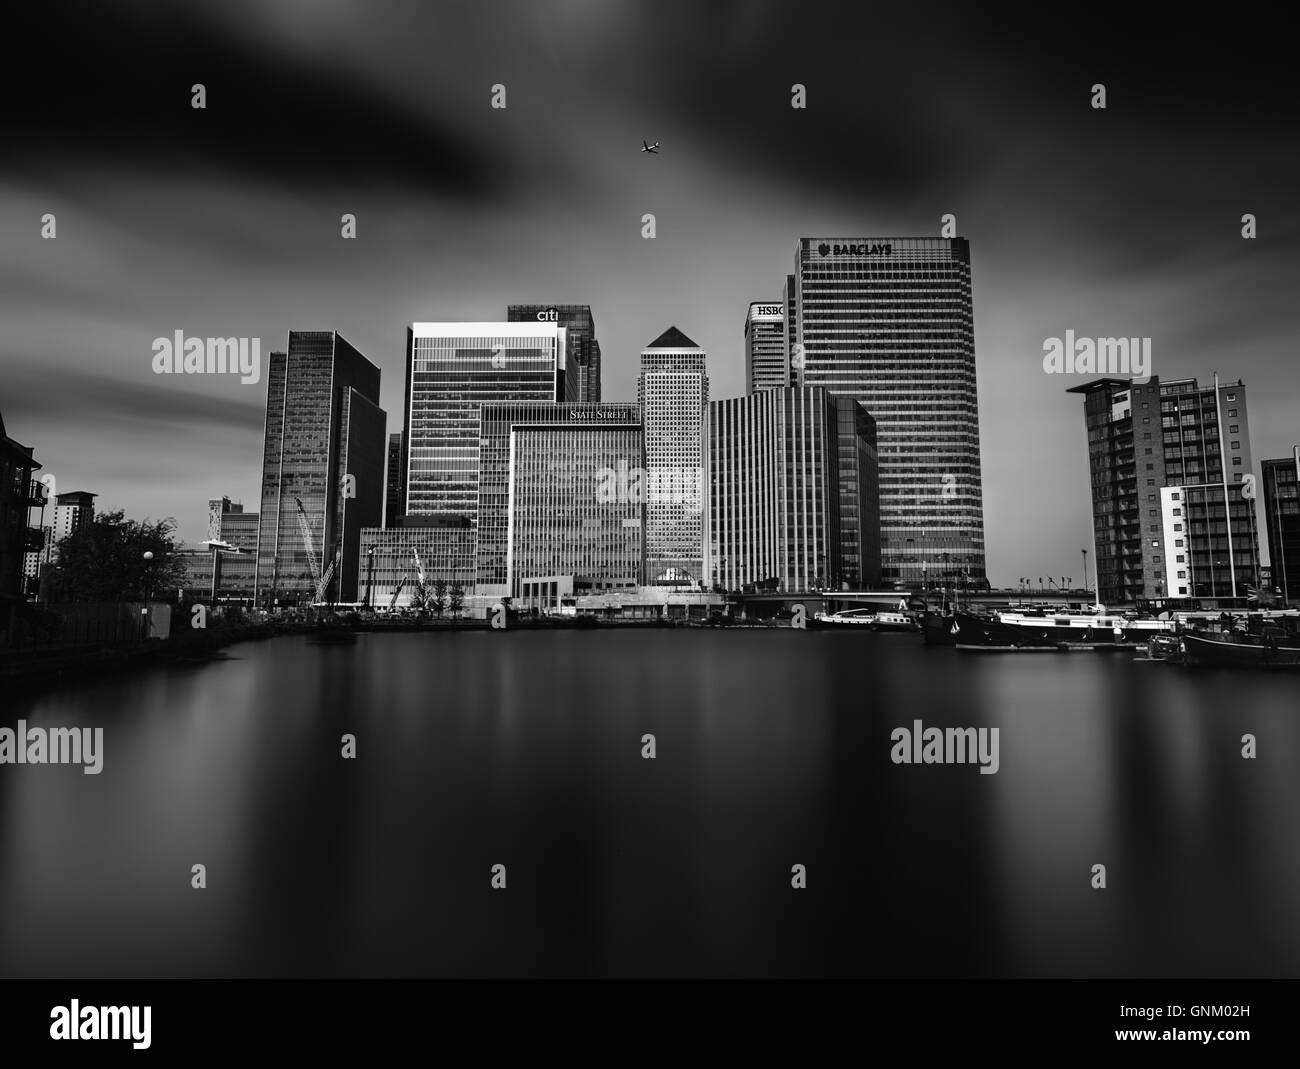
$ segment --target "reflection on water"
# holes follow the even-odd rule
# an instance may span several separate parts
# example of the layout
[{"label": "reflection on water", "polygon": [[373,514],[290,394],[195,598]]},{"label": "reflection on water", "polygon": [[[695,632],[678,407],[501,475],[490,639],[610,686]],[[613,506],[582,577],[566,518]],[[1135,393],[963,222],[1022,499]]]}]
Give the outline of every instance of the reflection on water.
[{"label": "reflection on water", "polygon": [[[1300,962],[1300,858],[1293,825],[1300,808],[1296,677],[1188,670],[1110,655],[981,656],[923,647],[913,635],[772,632],[601,631],[364,635],[355,646],[314,647],[298,636],[233,647],[231,659],[68,686],[46,695],[6,694],[0,723],[104,728],[104,771],[88,777],[75,767],[0,766],[0,974],[8,976],[415,975],[1295,975]],[[892,765],[890,731],[914,724],[1000,728],[1000,768]],[[342,734],[356,734],[358,760],[341,759]],[[507,889],[490,888],[492,865],[506,865]],[[1258,738],[1258,758],[1241,758],[1242,734]],[[806,865],[807,889],[791,889],[792,865]],[[206,865],[207,889],[191,889],[191,867]],[[641,759],[643,734],[656,735],[657,759]],[[1093,865],[1106,865],[1107,888],[1091,888]]]}]

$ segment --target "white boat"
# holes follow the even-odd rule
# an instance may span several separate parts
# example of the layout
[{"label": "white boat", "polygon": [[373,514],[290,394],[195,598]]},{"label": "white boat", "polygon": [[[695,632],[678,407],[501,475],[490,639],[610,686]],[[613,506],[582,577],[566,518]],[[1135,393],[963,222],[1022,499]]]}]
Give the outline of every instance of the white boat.
[{"label": "white boat", "polygon": [[814,620],[821,624],[830,626],[837,625],[870,627],[874,622],[877,614],[875,608],[861,607],[828,614],[820,611],[814,615]]},{"label": "white boat", "polygon": [[1155,635],[1176,633],[1177,621],[1170,619],[1141,618],[1131,614],[1109,612],[1100,604],[1091,612],[1070,612],[1050,614],[1039,614],[1015,612],[997,612],[993,614],[998,622],[1015,630],[1028,645],[1054,645],[1060,643],[1111,645],[1145,644]]},{"label": "white boat", "polygon": [[871,624],[872,628],[878,630],[895,630],[914,631],[918,629],[917,625],[912,617],[898,612],[887,612],[883,611],[875,614]]}]

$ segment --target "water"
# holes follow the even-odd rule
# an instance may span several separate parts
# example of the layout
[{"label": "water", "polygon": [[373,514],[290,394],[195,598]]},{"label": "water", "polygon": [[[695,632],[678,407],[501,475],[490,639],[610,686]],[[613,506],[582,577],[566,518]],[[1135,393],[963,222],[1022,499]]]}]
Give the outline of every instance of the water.
[{"label": "water", "polygon": [[[363,635],[354,646],[313,647],[301,635],[232,647],[228,661],[156,669],[63,687],[45,695],[4,694],[0,723],[104,727],[104,769],[98,777],[60,766],[0,766],[0,976],[835,975],[928,976],[1274,976],[1300,972],[1300,777],[1299,677],[1188,670],[1109,654],[971,655],[924,647],[914,635],[765,631],[596,631]],[[1001,770],[891,764],[890,732],[918,718],[927,726],[999,727]],[[356,733],[358,760],[340,758],[342,733]],[[1258,759],[1241,758],[1241,735],[1258,737]],[[490,869],[507,865],[507,890],[492,890]],[[207,889],[190,888],[193,864],[207,866]],[[1107,865],[1107,889],[1091,888],[1092,865]],[[641,759],[643,733],[656,735],[657,759]],[[791,889],[793,864],[806,865],[807,889]]]}]

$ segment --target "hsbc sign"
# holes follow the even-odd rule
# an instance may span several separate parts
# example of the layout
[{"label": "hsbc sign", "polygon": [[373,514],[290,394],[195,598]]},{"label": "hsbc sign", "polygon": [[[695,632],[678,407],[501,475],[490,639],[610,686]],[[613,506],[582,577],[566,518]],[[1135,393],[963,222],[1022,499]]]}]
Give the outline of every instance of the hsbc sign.
[{"label": "hsbc sign", "polygon": [[780,304],[753,304],[750,309],[751,319],[778,319],[784,317],[784,306]]},{"label": "hsbc sign", "polygon": [[892,247],[890,243],[876,244],[865,243],[853,244],[842,244],[821,242],[816,249],[821,256],[838,255],[856,256],[891,255]]}]

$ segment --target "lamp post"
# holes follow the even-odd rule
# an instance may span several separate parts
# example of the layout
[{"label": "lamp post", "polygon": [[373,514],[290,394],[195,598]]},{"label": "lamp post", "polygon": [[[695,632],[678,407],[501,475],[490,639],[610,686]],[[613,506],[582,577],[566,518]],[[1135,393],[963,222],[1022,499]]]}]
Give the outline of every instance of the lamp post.
[{"label": "lamp post", "polygon": [[1081,550],[1083,561],[1083,584],[1085,596],[1088,592],[1088,577],[1087,552],[1086,548]]},{"label": "lamp post", "polygon": [[151,615],[152,571],[154,556],[153,551],[144,551],[143,556],[146,572],[145,604],[141,611],[144,630],[144,640],[148,640],[150,632]]},{"label": "lamp post", "polygon": [[367,610],[372,609],[372,593],[374,560],[376,547],[372,546],[367,550],[368,565],[367,568],[367,586],[365,604]]}]

